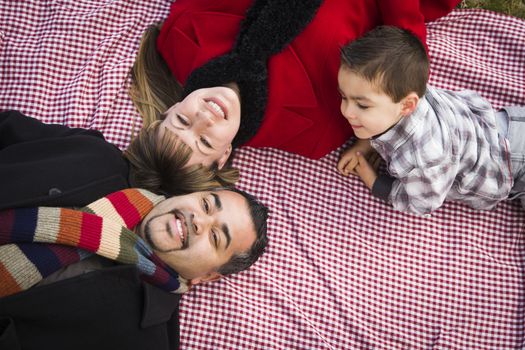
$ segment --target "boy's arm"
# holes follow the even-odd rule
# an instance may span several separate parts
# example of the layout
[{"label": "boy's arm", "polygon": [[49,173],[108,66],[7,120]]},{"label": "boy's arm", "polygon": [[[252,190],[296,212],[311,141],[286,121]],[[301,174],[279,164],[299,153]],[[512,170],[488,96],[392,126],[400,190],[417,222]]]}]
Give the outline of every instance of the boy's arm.
[{"label": "boy's arm", "polygon": [[371,191],[373,195],[387,202],[389,201],[389,198],[395,178],[387,174],[377,175],[374,169],[363,155],[359,152],[357,152],[358,166],[354,167],[357,174]]},{"label": "boy's arm", "polygon": [[[371,162],[374,169],[377,169],[379,162],[380,158],[372,147],[368,139],[357,139],[353,145],[343,152],[337,164],[337,168],[341,175],[346,176],[350,174],[358,175],[354,168],[358,165],[358,160],[357,153],[363,154],[365,158]],[[370,160],[370,158],[374,154],[378,156]]]},{"label": "boy's arm", "polygon": [[354,169],[356,173],[371,191],[378,177],[376,172],[366,159],[364,154],[357,150],[356,155],[358,164],[356,165]]},{"label": "boy's arm", "polygon": [[380,174],[376,179],[372,186],[371,191],[374,196],[379,198],[389,203],[389,200],[393,185],[396,179],[387,174]]},{"label": "boy's arm", "polygon": [[409,212],[420,215],[429,214],[443,205],[455,181],[456,172],[441,164],[434,166],[423,166],[414,168],[399,179],[396,179],[393,183],[389,199],[391,203],[396,210]]},{"label": "boy's arm", "polygon": [[447,171],[443,166],[439,164],[433,167],[414,167],[403,177],[402,181],[388,175],[378,175],[363,156],[358,154],[359,161],[359,165],[355,168],[358,175],[371,191],[373,195],[393,205],[396,210],[422,215],[423,214],[428,214],[437,209],[443,204],[455,180],[455,172]]}]

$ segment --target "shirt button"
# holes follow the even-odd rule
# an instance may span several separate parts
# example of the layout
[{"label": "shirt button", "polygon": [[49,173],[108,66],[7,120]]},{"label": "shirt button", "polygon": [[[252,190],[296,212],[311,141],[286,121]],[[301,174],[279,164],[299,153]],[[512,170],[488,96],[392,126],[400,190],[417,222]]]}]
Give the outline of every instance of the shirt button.
[{"label": "shirt button", "polygon": [[429,218],[433,215],[429,214],[424,214],[423,217],[428,218]]},{"label": "shirt button", "polygon": [[48,193],[51,196],[56,196],[62,194],[62,191],[60,189],[56,188],[51,188]]}]

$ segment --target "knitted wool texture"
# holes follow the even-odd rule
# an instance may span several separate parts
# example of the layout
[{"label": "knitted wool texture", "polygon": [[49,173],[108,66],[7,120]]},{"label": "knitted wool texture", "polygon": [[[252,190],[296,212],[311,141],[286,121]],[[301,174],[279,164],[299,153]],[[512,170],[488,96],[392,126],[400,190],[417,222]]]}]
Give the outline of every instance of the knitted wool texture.
[{"label": "knitted wool texture", "polygon": [[14,209],[0,212],[0,297],[16,293],[31,287],[60,268],[79,261],[91,255],[96,254],[120,263],[136,265],[142,279],[167,291],[180,293],[187,290],[186,282],[173,270],[161,261],[141,238],[132,231],[163,197],[141,189],[127,189],[110,194],[80,210],[46,207]]}]

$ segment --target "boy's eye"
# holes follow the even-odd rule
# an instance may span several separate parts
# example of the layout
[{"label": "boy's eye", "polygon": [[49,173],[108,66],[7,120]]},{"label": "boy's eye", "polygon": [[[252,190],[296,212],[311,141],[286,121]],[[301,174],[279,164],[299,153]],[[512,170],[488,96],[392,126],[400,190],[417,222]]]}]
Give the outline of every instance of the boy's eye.
[{"label": "boy's eye", "polygon": [[178,121],[183,125],[185,126],[189,126],[189,124],[188,120],[179,114],[176,115]]},{"label": "boy's eye", "polygon": [[203,145],[208,148],[213,149],[213,148],[209,142],[208,140],[207,140],[203,137],[201,137],[200,140]]}]

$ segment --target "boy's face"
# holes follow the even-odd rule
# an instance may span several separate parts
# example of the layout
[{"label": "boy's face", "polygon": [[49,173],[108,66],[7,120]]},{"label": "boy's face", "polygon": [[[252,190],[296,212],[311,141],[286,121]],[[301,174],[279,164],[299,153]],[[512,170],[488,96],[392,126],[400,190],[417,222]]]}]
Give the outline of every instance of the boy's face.
[{"label": "boy's face", "polygon": [[339,90],[342,99],[341,104],[341,111],[343,115],[348,121],[357,137],[361,139],[368,139],[384,132],[397,123],[403,116],[403,101],[396,103],[386,94],[373,84],[363,78],[344,66],[341,66],[338,73],[338,80]]}]

